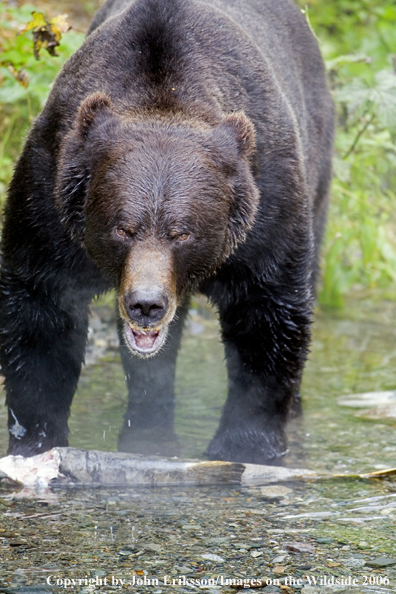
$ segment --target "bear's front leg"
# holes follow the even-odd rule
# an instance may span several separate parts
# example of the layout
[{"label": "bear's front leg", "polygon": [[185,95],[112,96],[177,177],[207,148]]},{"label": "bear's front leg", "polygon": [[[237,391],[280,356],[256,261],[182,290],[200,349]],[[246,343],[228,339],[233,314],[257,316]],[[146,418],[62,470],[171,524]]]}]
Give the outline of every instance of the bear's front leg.
[{"label": "bear's front leg", "polygon": [[311,302],[308,290],[301,291],[303,299],[298,303],[298,289],[293,289],[289,295],[277,296],[275,292],[254,287],[249,297],[219,306],[228,372],[229,391],[218,430],[206,451],[209,458],[249,463],[278,464],[287,450],[285,428],[290,407],[298,392],[303,368],[307,355],[310,336]]},{"label": "bear's front leg", "polygon": [[55,446],[66,446],[68,442],[68,432],[67,419],[84,357],[88,320],[88,304],[91,296],[74,286],[51,287],[23,281],[3,268],[1,278],[0,303],[0,324],[1,370],[5,378],[6,402],[8,406],[9,454],[31,456],[48,450]]}]

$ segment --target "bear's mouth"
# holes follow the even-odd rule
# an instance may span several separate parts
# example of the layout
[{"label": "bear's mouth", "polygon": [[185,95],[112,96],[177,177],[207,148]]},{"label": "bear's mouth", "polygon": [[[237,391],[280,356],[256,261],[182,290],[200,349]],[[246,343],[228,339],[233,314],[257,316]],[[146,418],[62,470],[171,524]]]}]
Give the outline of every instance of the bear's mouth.
[{"label": "bear's mouth", "polygon": [[146,357],[155,354],[161,347],[164,342],[166,335],[166,331],[164,327],[158,329],[146,328],[139,328],[128,323],[125,323],[124,332],[127,345],[133,353]]}]

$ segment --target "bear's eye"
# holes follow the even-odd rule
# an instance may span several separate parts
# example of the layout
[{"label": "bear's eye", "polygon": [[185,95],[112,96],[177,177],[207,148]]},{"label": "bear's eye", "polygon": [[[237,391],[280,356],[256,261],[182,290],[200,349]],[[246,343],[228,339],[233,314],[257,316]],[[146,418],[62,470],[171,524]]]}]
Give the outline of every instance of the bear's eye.
[{"label": "bear's eye", "polygon": [[131,238],[132,234],[131,232],[124,229],[120,227],[116,227],[114,231],[115,236],[119,239],[123,239],[123,240]]},{"label": "bear's eye", "polygon": [[168,233],[168,237],[174,241],[179,242],[184,242],[188,241],[191,237],[191,236],[187,231],[185,232],[180,232],[179,230],[173,229],[175,230],[170,230]]},{"label": "bear's eye", "polygon": [[125,230],[121,228],[117,228],[116,231],[116,235],[121,238],[125,239],[127,236],[127,234]]},{"label": "bear's eye", "polygon": [[191,236],[187,233],[183,233],[179,235],[176,238],[178,241],[183,242],[187,241],[190,237]]}]

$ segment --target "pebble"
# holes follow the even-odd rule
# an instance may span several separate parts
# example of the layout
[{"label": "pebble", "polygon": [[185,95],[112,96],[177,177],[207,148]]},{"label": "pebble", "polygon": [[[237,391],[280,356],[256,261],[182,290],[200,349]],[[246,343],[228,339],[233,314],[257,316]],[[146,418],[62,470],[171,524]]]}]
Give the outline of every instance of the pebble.
[{"label": "pebble", "polygon": [[250,550],[251,546],[249,544],[245,543],[232,543],[235,548],[239,549]]},{"label": "pebble", "polygon": [[211,546],[228,542],[231,539],[228,537],[215,537],[205,541],[205,543],[207,546]]},{"label": "pebble", "polygon": [[316,538],[316,542],[319,544],[330,544],[334,542],[334,539],[333,539],[329,537],[323,537],[321,538]]},{"label": "pebble", "polygon": [[293,492],[290,488],[283,486],[273,485],[275,486],[265,486],[260,488],[260,492],[263,497],[270,499],[278,499],[283,498]]},{"label": "pebble", "polygon": [[18,547],[23,546],[27,544],[27,540],[22,538],[20,539],[14,540],[9,542],[9,546],[12,547]]},{"label": "pebble", "polygon": [[181,575],[189,574],[192,570],[192,568],[188,566],[180,566],[182,567],[178,567],[178,569]]},{"label": "pebble", "polygon": [[285,572],[286,568],[286,567],[278,565],[275,565],[273,568],[273,572],[277,574],[281,574]]},{"label": "pebble", "polygon": [[365,563],[370,567],[377,568],[387,567],[388,566],[396,565],[396,559],[394,558],[387,557],[383,556],[385,557],[379,557],[373,560],[369,560]]},{"label": "pebble", "polygon": [[363,567],[366,563],[367,562],[363,559],[355,558],[342,559],[342,558],[338,560],[344,565],[344,566],[352,568],[356,568]]},{"label": "pebble", "polygon": [[272,561],[272,564],[276,564],[281,563],[285,560],[286,556],[284,555],[283,555],[275,557]]},{"label": "pebble", "polygon": [[150,550],[155,552],[159,552],[163,549],[162,548],[160,544],[152,543],[147,543],[149,544],[145,544],[144,547],[146,550]]},{"label": "pebble", "polygon": [[224,563],[225,559],[224,559],[218,555],[210,553],[208,553],[200,555],[201,558],[205,560],[208,560],[219,563]]},{"label": "pebble", "polygon": [[316,551],[315,550],[313,546],[309,544],[300,542],[296,542],[294,543],[290,543],[285,545],[287,549],[293,552],[300,553],[307,553],[312,554]]}]

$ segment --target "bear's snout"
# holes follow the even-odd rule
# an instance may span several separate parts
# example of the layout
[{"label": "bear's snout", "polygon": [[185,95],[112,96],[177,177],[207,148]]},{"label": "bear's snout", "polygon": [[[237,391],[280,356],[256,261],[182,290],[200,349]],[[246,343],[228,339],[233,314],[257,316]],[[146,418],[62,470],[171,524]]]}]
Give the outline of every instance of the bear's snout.
[{"label": "bear's snout", "polygon": [[130,293],[125,296],[125,308],[126,312],[133,322],[135,322],[142,327],[148,327],[154,325],[163,318],[167,310],[168,304],[168,298],[160,293],[158,290],[149,290],[139,289]]},{"label": "bear's snout", "polygon": [[168,332],[169,325],[173,320],[177,306],[177,299],[174,267],[171,252],[151,238],[139,241],[130,252],[124,267],[118,293],[119,311],[124,323],[124,331],[125,343],[132,353],[141,357],[149,357],[155,355],[164,343]]}]

